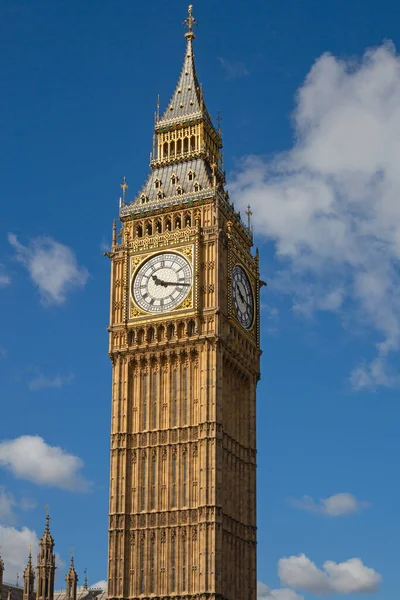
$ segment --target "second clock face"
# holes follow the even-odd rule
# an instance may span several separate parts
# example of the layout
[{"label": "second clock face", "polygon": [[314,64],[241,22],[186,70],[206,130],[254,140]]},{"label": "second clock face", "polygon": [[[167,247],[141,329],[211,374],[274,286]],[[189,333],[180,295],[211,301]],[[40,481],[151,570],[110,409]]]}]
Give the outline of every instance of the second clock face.
[{"label": "second clock face", "polygon": [[238,265],[235,265],[232,271],[232,288],[233,302],[238,319],[244,328],[250,328],[253,322],[254,308],[253,296],[250,283],[247,275],[242,267]]},{"label": "second clock face", "polygon": [[146,261],[139,269],[133,281],[132,292],[135,301],[138,306],[145,311],[154,313],[170,311],[181,303],[188,294],[192,286],[192,270],[190,264],[184,257],[179,254],[171,253],[164,253],[152,257]]}]

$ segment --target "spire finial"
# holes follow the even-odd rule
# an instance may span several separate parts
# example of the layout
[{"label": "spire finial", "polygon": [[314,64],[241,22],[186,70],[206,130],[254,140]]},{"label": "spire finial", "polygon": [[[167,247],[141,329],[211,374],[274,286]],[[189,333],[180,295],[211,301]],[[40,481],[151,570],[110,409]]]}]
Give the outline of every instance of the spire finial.
[{"label": "spire finial", "polygon": [[46,524],[45,529],[46,533],[50,533],[50,528],[49,524],[50,520],[49,511],[49,505],[46,504],[45,506],[46,514]]},{"label": "spire finial", "polygon": [[245,213],[247,215],[248,219],[248,228],[250,231],[251,227],[251,217],[253,213],[251,210],[251,208],[249,204]]},{"label": "spire finial", "polygon": [[183,25],[187,26],[187,31],[185,34],[186,39],[191,40],[195,39],[195,37],[193,29],[193,25],[197,24],[197,23],[196,19],[192,16],[193,6],[189,4],[188,11],[188,17],[184,20]]},{"label": "spire finial", "polygon": [[120,186],[122,190],[122,198],[124,203],[125,203],[126,195],[126,191],[128,188],[126,177],[124,176],[120,185]]},{"label": "spire finial", "polygon": [[87,568],[85,568],[84,571],[84,576],[85,574],[84,581],[84,586],[83,586],[86,591],[88,588],[87,572]]}]

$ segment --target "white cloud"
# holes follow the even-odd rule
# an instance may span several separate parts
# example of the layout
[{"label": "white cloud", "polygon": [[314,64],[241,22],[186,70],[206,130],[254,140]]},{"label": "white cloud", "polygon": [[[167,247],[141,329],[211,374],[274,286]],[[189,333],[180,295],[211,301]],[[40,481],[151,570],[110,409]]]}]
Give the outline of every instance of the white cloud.
[{"label": "white cloud", "polygon": [[4,581],[15,585],[16,577],[18,572],[20,577],[20,583],[23,571],[26,565],[30,546],[32,547],[32,555],[35,556],[38,551],[38,538],[35,532],[26,527],[22,527],[22,529],[0,525],[0,540],[1,554],[5,564]]},{"label": "white cloud", "polygon": [[400,151],[400,58],[392,44],[386,43],[380,47],[368,50],[359,62],[340,60],[326,53],[317,60],[297,94],[293,120],[295,142],[290,150],[271,159],[249,157],[238,164],[238,170],[230,184],[231,196],[243,210],[249,203],[253,210],[255,232],[275,242],[277,258],[281,260],[281,270],[269,277],[270,287],[293,295],[294,308],[300,313],[318,310],[338,312],[349,317],[346,321],[367,327],[379,337],[376,360],[353,371],[350,380],[356,389],[399,384],[400,379],[388,376],[388,353],[399,350],[400,334],[400,272],[398,268],[400,253],[400,174],[398,167]]},{"label": "white cloud", "polygon": [[291,499],[290,504],[303,510],[306,510],[333,517],[345,516],[357,513],[364,508],[368,507],[369,503],[363,501],[359,501],[356,497],[348,493],[339,493],[323,499],[317,502],[312,498],[307,495],[300,499]]},{"label": "white cloud", "polygon": [[28,511],[32,509],[36,506],[32,499],[25,497],[21,498],[18,502],[13,495],[9,492],[8,492],[4,486],[0,486],[0,521],[4,524],[13,524],[16,519],[14,511],[17,507],[18,508],[24,511]]},{"label": "white cloud", "polygon": [[0,265],[0,287],[4,287],[10,284],[11,283],[11,279],[4,270],[4,266],[1,264]]},{"label": "white cloud", "polygon": [[240,78],[248,75],[249,71],[244,63],[240,61],[231,61],[226,59],[222,57],[218,57],[218,61],[220,62],[221,66],[225,72],[225,76],[228,80]]},{"label": "white cloud", "polygon": [[58,487],[72,491],[84,491],[88,489],[89,484],[80,473],[84,463],[80,458],[67,453],[59,447],[48,445],[41,437],[27,435],[11,440],[7,440],[0,443],[0,465],[11,471],[16,477],[30,481],[36,484]]},{"label": "white cloud", "polygon": [[303,596],[298,595],[296,592],[287,588],[275,589],[271,589],[266,585],[261,582],[257,582],[257,600],[303,600]]},{"label": "white cloud", "polygon": [[13,510],[16,505],[15,499],[14,499],[13,495],[8,492],[4,487],[5,486],[0,486],[0,521],[6,523],[14,520]]},{"label": "white cloud", "polygon": [[29,383],[29,390],[36,391],[47,388],[60,388],[71,383],[74,379],[74,375],[72,373],[65,376],[57,375],[53,377],[45,376],[42,373],[33,378]]},{"label": "white cloud", "polygon": [[105,580],[101,580],[91,585],[90,588],[95,589],[101,589],[106,591],[107,589],[107,581]]},{"label": "white cloud", "polygon": [[371,568],[366,567],[359,558],[353,558],[341,563],[336,563],[332,561],[326,561],[323,565],[323,570],[319,569],[309,558],[303,554],[280,559],[278,565],[279,576],[283,583],[297,589],[304,590],[317,595],[327,595],[333,593],[347,594],[354,593],[372,593],[377,590],[381,581],[381,575]]},{"label": "white cloud", "polygon": [[86,269],[78,265],[75,256],[69,247],[50,238],[37,238],[31,241],[30,246],[25,246],[19,242],[15,234],[9,233],[8,238],[9,242],[15,250],[17,260],[25,266],[33,282],[38,287],[43,304],[62,304],[66,299],[66,294],[76,288],[83,288],[88,278],[88,273]]}]

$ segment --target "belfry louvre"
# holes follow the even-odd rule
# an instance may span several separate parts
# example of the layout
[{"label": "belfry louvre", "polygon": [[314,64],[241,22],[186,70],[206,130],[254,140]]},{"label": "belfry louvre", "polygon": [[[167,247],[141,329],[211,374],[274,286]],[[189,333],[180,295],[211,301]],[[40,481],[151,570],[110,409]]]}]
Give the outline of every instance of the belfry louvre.
[{"label": "belfry louvre", "polygon": [[124,178],[118,226],[114,222],[112,247],[110,252],[111,278],[109,353],[112,363],[112,400],[108,588],[108,599],[178,598],[183,599],[256,600],[256,388],[260,370],[259,325],[259,281],[258,252],[251,254],[253,242],[250,221],[244,225],[225,188],[221,131],[212,123],[196,73],[193,49],[195,20],[190,6],[185,25],[186,50],[179,80],[164,113],[156,112],[150,173],[140,192],[129,202]]}]

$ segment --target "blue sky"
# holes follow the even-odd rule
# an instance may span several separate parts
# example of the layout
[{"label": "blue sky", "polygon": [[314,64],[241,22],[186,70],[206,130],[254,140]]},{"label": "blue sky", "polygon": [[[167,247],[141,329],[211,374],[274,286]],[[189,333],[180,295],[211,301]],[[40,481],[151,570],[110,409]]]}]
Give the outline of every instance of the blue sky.
[{"label": "blue sky", "polygon": [[[398,359],[400,333],[399,276],[400,240],[399,179],[400,99],[400,7],[390,0],[251,2],[204,1],[193,7],[199,25],[195,44],[196,64],[211,115],[221,109],[228,187],[238,207],[253,206],[256,242],[260,249],[262,277],[269,282],[263,290],[262,335],[262,378],[258,390],[258,573],[261,599],[292,600],[328,595],[335,599],[371,594],[379,600],[391,600],[398,591],[398,542],[400,489],[397,475],[400,446],[397,424],[400,418]],[[109,264],[103,256],[117,211],[121,176],[128,177],[128,198],[133,197],[147,176],[156,94],[164,107],[174,89],[185,50],[181,23],[186,16],[186,2],[139,3],[126,0],[38,1],[0,1],[0,200],[0,304],[3,321],[0,333],[1,418],[0,428],[0,544],[11,581],[22,567],[20,557],[43,531],[45,504],[49,504],[59,561],[58,583],[60,587],[71,546],[82,581],[85,566],[92,584],[106,577],[110,398],[110,367],[107,351]]]}]

